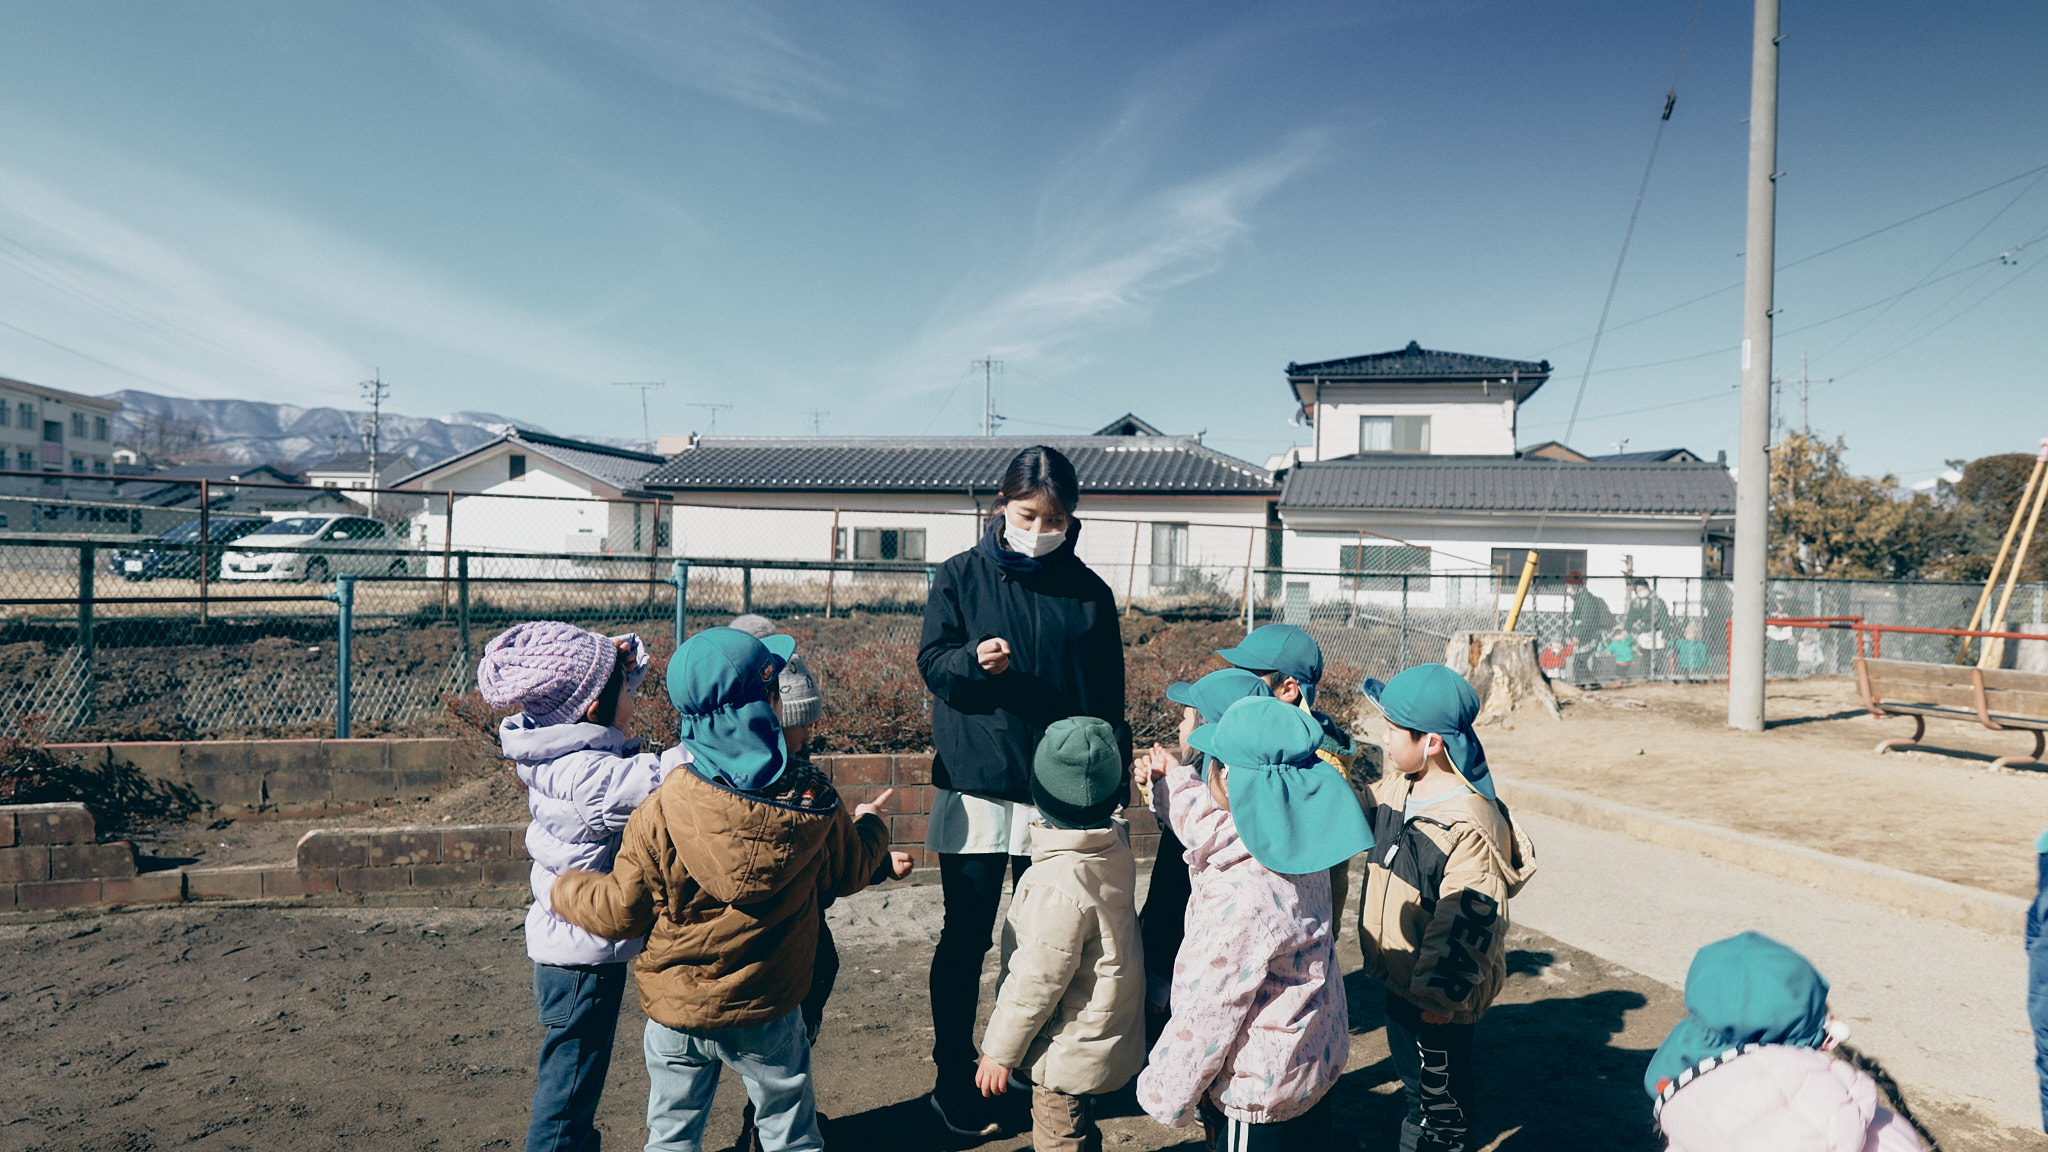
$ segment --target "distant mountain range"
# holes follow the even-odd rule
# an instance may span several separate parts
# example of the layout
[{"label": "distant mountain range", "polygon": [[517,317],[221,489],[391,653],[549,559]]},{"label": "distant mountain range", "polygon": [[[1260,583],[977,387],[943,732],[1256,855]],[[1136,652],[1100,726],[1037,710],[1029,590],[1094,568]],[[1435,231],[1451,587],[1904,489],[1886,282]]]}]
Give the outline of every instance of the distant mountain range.
[{"label": "distant mountain range", "polygon": [[[139,447],[155,456],[202,456],[229,463],[276,463],[305,465],[340,454],[368,451],[369,412],[240,400],[175,398],[132,389],[105,394],[124,406],[115,419],[115,442]],[[545,428],[492,413],[463,411],[436,418],[407,416],[386,411],[381,418],[379,452],[407,456],[423,467],[493,440],[514,425],[546,433]],[[639,441],[605,440],[600,442],[638,448]]]}]

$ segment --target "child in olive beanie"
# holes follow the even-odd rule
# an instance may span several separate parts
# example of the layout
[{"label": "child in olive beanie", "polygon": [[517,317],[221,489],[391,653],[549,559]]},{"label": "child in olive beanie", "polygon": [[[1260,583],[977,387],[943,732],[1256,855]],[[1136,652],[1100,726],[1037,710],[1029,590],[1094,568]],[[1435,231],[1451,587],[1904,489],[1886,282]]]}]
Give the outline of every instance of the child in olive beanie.
[{"label": "child in olive beanie", "polygon": [[1032,796],[1043,821],[1051,827],[1067,829],[1107,828],[1126,797],[1127,779],[1114,731],[1108,723],[1093,717],[1073,717],[1050,725],[1035,752],[1031,781]]}]

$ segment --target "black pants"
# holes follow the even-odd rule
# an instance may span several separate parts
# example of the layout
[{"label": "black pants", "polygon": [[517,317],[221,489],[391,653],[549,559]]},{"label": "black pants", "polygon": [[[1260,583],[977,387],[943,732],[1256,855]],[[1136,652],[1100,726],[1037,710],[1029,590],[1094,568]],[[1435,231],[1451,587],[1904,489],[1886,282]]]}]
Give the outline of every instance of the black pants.
[{"label": "black pants", "polygon": [[840,960],[828,925],[824,923],[821,914],[812,981],[809,990],[800,1005],[801,1016],[808,1036],[814,1043],[820,1031],[825,1005],[832,992],[840,966]]},{"label": "black pants", "polygon": [[1185,914],[1191,895],[1191,879],[1184,855],[1184,847],[1169,828],[1162,826],[1146,902],[1139,921],[1147,976],[1171,981],[1176,956],[1185,934]]},{"label": "black pants", "polygon": [[1203,1123],[1208,1146],[1214,1152],[1324,1152],[1332,1147],[1332,1090],[1326,1092],[1309,1112],[1284,1122],[1272,1124],[1252,1124],[1231,1120],[1212,1105],[1205,1095],[1199,1104],[1198,1111]]},{"label": "black pants", "polygon": [[1429,1024],[1422,1021],[1420,1008],[1389,991],[1385,1003],[1386,1029],[1392,1063],[1403,1082],[1408,1112],[1402,1123],[1400,1152],[1463,1152],[1467,1148],[1473,1099],[1472,1052],[1475,1024]]},{"label": "black pants", "polygon": [[929,985],[934,1037],[933,1056],[942,1084],[951,1082],[970,1091],[978,1050],[973,1039],[984,958],[993,944],[993,931],[1007,870],[1014,884],[1030,865],[1030,857],[998,853],[976,854],[940,854],[944,921],[930,970]]}]

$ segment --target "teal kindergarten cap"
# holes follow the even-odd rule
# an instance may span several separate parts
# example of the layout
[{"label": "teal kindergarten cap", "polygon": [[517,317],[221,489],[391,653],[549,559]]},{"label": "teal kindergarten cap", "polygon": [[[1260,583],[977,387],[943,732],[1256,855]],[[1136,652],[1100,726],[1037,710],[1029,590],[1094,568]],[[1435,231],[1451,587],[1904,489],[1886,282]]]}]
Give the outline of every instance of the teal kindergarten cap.
[{"label": "teal kindergarten cap", "polygon": [[1295,679],[1305,690],[1305,696],[1312,700],[1323,673],[1323,661],[1319,646],[1308,632],[1297,626],[1285,624],[1270,624],[1253,629],[1238,646],[1215,653],[1234,667],[1258,673],[1272,672]]},{"label": "teal kindergarten cap", "polygon": [[1177,682],[1170,684],[1165,693],[1169,700],[1196,709],[1204,723],[1217,722],[1230,705],[1243,698],[1271,696],[1270,688],[1260,676],[1244,669],[1233,667],[1212,672],[1193,682]]},{"label": "teal kindergarten cap", "polygon": [[1275,872],[1290,875],[1305,875],[1330,868],[1373,846],[1373,839],[1355,793],[1344,778],[1324,765],[1316,753],[1322,737],[1321,725],[1304,710],[1269,697],[1247,697],[1229,705],[1219,721],[1195,729],[1188,742],[1227,766],[1228,799],[1238,831],[1256,861]]},{"label": "teal kindergarten cap", "polygon": [[794,638],[779,634],[758,639],[730,627],[712,627],[690,636],[676,651],[667,665],[666,686],[671,700],[680,714],[679,736],[694,757],[691,766],[701,777],[745,792],[770,786],[780,775],[787,759],[779,721],[767,698],[769,690],[796,649]]},{"label": "teal kindergarten cap", "polygon": [[1644,1088],[1653,1098],[1661,1096],[1667,1082],[1678,1084],[1704,1061],[1749,1043],[1819,1048],[1827,1038],[1828,981],[1801,955],[1785,945],[1752,930],[1704,946],[1694,955],[1683,990],[1687,1014],[1672,1030],[1654,1054],[1644,1076]]},{"label": "teal kindergarten cap", "polygon": [[1392,723],[1411,730],[1439,735],[1457,774],[1473,791],[1490,800],[1496,798],[1495,783],[1486,762],[1486,753],[1472,726],[1481,707],[1476,692],[1465,678],[1443,663],[1412,666],[1385,682],[1374,679],[1365,680],[1361,687]]}]

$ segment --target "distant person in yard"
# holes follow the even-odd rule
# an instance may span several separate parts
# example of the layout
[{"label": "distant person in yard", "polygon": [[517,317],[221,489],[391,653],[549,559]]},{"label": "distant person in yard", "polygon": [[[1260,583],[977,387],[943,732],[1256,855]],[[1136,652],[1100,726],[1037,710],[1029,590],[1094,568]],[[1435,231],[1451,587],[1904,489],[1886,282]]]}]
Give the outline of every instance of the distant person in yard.
[{"label": "distant person in yard", "polygon": [[1359,936],[1367,973],[1383,984],[1387,1040],[1408,1107],[1399,1132],[1401,1152],[1464,1152],[1474,1105],[1473,1048],[1477,1023],[1505,982],[1510,900],[1535,872],[1534,848],[1495,796],[1495,780],[1473,726],[1481,705],[1465,678],[1443,664],[1407,668],[1386,683],[1368,679],[1363,690],[1384,712],[1386,772],[1372,787],[1374,848],[1367,860],[1367,895],[1360,907]]},{"label": "distant person in yard", "polygon": [[1849,1030],[1827,1012],[1828,982],[1799,953],[1759,933],[1746,932],[1700,948],[1689,969],[1683,994],[1687,1013],[1653,1054],[1643,1081],[1669,1152],[1779,1152],[1802,1149],[1854,1152],[1939,1152],[1936,1142],[1911,1114],[1892,1079],[1875,1062],[1843,1045]]},{"label": "distant person in yard", "polygon": [[735,629],[714,627],[691,636],[668,661],[667,684],[687,758],[631,816],[610,875],[572,869],[556,880],[549,897],[556,914],[596,936],[614,940],[648,939],[635,970],[646,1023],[643,1048],[649,1079],[648,1151],[698,1152],[722,1065],[738,1072],[757,1111],[758,1141],[765,1151],[823,1148],[810,1069],[810,1044],[800,1007],[811,991],[822,898],[857,893],[891,861],[885,811],[889,793],[848,811],[828,779],[788,757],[777,716],[778,678],[794,651],[794,640],[782,634],[759,640]]},{"label": "distant person in yard", "polygon": [[1014,456],[999,484],[994,517],[978,544],[938,566],[925,607],[917,665],[931,696],[934,786],[925,844],[939,855],[945,917],[929,973],[936,1077],[928,1103],[943,1127],[956,1136],[992,1136],[999,1126],[995,1110],[975,1086],[978,1054],[973,1038],[983,959],[990,947],[1006,874],[1020,880],[1031,861],[1030,826],[1037,818],[1029,781],[1033,757],[1045,729],[1062,718],[1091,715],[1111,725],[1125,764],[1129,758],[1122,643],[1115,594],[1077,556],[1079,484],[1071,461],[1051,447],[1030,447]]},{"label": "distant person in yard", "polygon": [[1100,1152],[1102,1143],[1092,1098],[1122,1089],[1144,1061],[1144,966],[1134,901],[1136,874],[1128,826],[1117,816],[1129,793],[1119,738],[1109,724],[1093,716],[1059,720],[1048,729],[1035,754],[1031,787],[1041,817],[1032,827],[1033,865],[1015,889],[1003,935],[1003,968],[975,1079],[984,1097],[1008,1092],[1013,1071],[1029,1076],[1034,1152]]},{"label": "distant person in yard", "polygon": [[1185,843],[1192,888],[1184,940],[1173,968],[1172,1015],[1137,1081],[1137,1102],[1158,1122],[1176,1129],[1200,1120],[1210,1147],[1221,1152],[1318,1152],[1335,1147],[1330,1096],[1350,1052],[1348,1012],[1331,911],[1330,868],[1373,846],[1364,815],[1351,788],[1316,756],[1323,730],[1304,710],[1269,697],[1249,696],[1230,705],[1217,723],[1195,728],[1187,742],[1208,758],[1190,766],[1155,744],[1140,765],[1156,816]]},{"label": "distant person in yard", "polygon": [[680,747],[660,757],[641,752],[640,740],[624,736],[649,659],[643,644],[632,634],[609,638],[564,623],[538,622],[517,625],[489,641],[477,672],[480,693],[494,709],[521,708],[499,725],[500,746],[526,788],[531,820],[526,834],[535,898],[524,925],[539,1022],[544,1032],[526,1144],[526,1152],[577,1152],[597,1146],[592,1120],[605,1084],[629,962],[642,949],[640,939],[606,940],[555,916],[547,897],[557,875],[573,868],[599,873],[610,871],[629,817],[686,754]]},{"label": "distant person in yard", "polygon": [[1649,581],[1642,578],[1631,578],[1628,582],[1628,600],[1622,620],[1622,631],[1634,640],[1637,654],[1642,658],[1640,666],[1632,669],[1638,677],[1648,678],[1668,669],[1660,663],[1662,653],[1674,638],[1668,606],[1655,592]]},{"label": "distant person in yard", "polygon": [[[1146,1021],[1148,1042],[1157,1039],[1170,1013],[1170,995],[1175,961],[1185,935],[1185,917],[1191,893],[1189,868],[1183,845],[1170,827],[1162,821],[1144,909],[1140,918],[1147,976]],[[1193,750],[1186,740],[1201,724],[1217,722],[1229,705],[1249,696],[1271,696],[1271,691],[1264,678],[1240,668],[1227,668],[1212,672],[1196,681],[1171,683],[1165,693],[1170,701],[1183,705],[1176,756],[1181,764],[1199,765],[1204,754]]]},{"label": "distant person in yard", "polygon": [[1615,623],[1614,616],[1604,600],[1586,587],[1584,576],[1573,572],[1565,578],[1571,597],[1570,624],[1573,648],[1572,665],[1567,675],[1574,682],[1596,680],[1595,659],[1602,651]]}]

